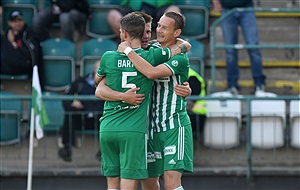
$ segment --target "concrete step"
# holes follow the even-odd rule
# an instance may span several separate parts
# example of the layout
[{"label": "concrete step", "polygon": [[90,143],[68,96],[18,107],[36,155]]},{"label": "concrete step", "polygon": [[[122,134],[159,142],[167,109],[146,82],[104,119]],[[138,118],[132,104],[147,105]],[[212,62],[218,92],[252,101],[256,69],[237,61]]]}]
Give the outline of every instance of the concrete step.
[{"label": "concrete step", "polygon": [[[266,91],[274,93],[278,95],[299,95],[300,93],[300,87],[299,82],[294,82],[283,80],[280,80],[276,81],[267,81],[266,84]],[[240,85],[239,93],[242,95],[254,95],[255,91],[255,87],[252,80],[239,80],[239,87]],[[215,87],[215,92],[224,91],[227,89],[227,82],[223,80],[216,80]],[[207,84],[208,89],[207,87],[208,94],[212,93],[211,84],[212,86],[212,81],[208,80]]]},{"label": "concrete step", "polygon": [[[300,62],[298,61],[263,61],[263,67],[276,68],[299,68],[300,66]],[[239,67],[245,67],[250,68],[251,65],[250,62],[246,61],[239,61]],[[215,64],[217,68],[220,67],[226,67],[226,62],[224,61],[217,61]],[[207,67],[210,67],[210,64],[208,63]]]},{"label": "concrete step", "polygon": [[[296,95],[300,94],[300,72],[299,67],[285,67],[287,68],[279,67],[264,67],[263,71],[266,77],[266,85],[267,91],[275,93],[281,95]],[[241,94],[249,95],[254,93],[254,85],[252,77],[251,69],[246,66],[244,67],[240,67],[239,72],[240,77],[239,82]],[[225,67],[217,67],[215,71],[216,91],[224,91],[227,87],[227,73]],[[212,83],[211,76],[211,71],[210,67],[206,67],[205,74],[205,79],[210,87]],[[208,92],[212,92],[210,90],[209,86]]]},{"label": "concrete step", "polygon": [[[259,37],[259,44],[264,45],[274,45],[278,44],[283,45],[299,45],[299,21],[300,13],[264,13],[257,13],[257,25]],[[282,48],[280,49],[260,49],[263,59],[267,61],[274,61],[279,60],[284,61],[291,60],[295,61],[299,61],[299,49]],[[215,34],[216,44],[224,44],[223,40],[222,31],[220,25],[216,26]],[[225,56],[225,49],[216,49],[215,56],[216,60],[224,60]],[[246,49],[241,49],[243,50],[239,50],[239,59],[242,61],[248,60],[248,54]],[[210,46],[209,39],[205,39],[200,42],[205,43],[207,50],[206,55],[209,59],[210,55]],[[220,15],[214,15],[215,13],[211,11],[210,22],[210,27],[219,16]],[[241,29],[239,29],[239,44],[245,44]],[[274,3],[275,6],[277,2],[284,5],[287,1],[282,2],[276,1],[276,3],[274,1],[270,2],[270,3]],[[267,1],[263,1],[263,3],[268,3]],[[299,1],[296,2],[299,3]]]}]

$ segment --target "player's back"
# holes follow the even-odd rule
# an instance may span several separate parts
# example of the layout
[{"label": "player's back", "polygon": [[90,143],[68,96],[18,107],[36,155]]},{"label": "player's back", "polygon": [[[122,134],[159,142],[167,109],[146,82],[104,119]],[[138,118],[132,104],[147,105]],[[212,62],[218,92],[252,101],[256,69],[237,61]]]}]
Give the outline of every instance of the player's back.
[{"label": "player's back", "polygon": [[[139,87],[140,89],[137,93],[146,95],[144,101],[138,106],[133,106],[123,102],[119,101],[107,101],[105,104],[103,117],[101,119],[101,128],[102,132],[106,130],[113,131],[135,131],[146,132],[146,123],[148,116],[150,99],[151,97],[153,81],[149,79],[138,71],[133,65],[126,55],[115,51],[111,51],[104,54],[101,59],[100,68],[98,71],[98,75],[106,75],[106,82],[109,87],[116,91],[124,92],[131,88],[135,87]],[[152,49],[148,51],[139,48],[134,50],[150,63],[153,65],[157,65],[162,61],[168,60],[170,53],[162,53],[162,50],[156,50]],[[140,128],[141,125],[145,126],[145,128]],[[124,125],[128,125],[125,128]]]}]

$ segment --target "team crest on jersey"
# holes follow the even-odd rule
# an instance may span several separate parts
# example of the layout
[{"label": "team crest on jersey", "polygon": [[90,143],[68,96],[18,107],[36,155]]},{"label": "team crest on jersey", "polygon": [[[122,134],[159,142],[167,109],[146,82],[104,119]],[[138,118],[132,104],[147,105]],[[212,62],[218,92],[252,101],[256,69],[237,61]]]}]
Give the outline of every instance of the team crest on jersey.
[{"label": "team crest on jersey", "polygon": [[172,63],[173,66],[176,67],[177,67],[179,63],[178,62],[177,60],[173,60]]}]

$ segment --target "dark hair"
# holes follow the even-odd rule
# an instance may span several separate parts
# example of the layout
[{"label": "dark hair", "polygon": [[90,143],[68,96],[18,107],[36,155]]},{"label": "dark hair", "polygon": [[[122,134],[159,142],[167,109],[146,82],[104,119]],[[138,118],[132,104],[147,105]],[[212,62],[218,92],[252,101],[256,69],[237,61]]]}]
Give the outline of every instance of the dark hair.
[{"label": "dark hair", "polygon": [[145,20],[146,23],[148,23],[152,22],[153,19],[152,16],[144,12],[138,11],[133,11],[135,12],[131,12],[135,14],[140,14]]},{"label": "dark hair", "polygon": [[174,19],[175,23],[175,24],[174,28],[175,30],[180,29],[182,30],[184,28],[185,24],[185,16],[180,13],[172,11],[168,12],[167,11],[164,15],[167,17]]},{"label": "dark hair", "polygon": [[126,30],[131,38],[137,39],[141,39],[144,33],[145,27],[145,23],[146,25],[144,18],[139,14],[132,13],[128,13],[123,17],[122,18],[120,22],[122,31],[123,30]]}]

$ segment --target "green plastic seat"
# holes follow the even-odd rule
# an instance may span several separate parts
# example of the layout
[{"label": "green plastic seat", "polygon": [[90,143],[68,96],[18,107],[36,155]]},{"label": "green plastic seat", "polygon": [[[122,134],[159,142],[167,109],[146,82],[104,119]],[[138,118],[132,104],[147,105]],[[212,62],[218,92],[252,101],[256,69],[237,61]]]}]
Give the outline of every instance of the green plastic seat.
[{"label": "green plastic seat", "polygon": [[[64,114],[65,112],[62,104],[62,100],[60,99],[51,99],[43,98],[43,102],[48,116],[49,122],[48,124],[44,126],[43,130],[46,131],[53,131],[57,132],[60,130],[64,123]],[[50,92],[46,91],[47,92],[43,92],[43,97],[55,97],[59,95],[59,94],[54,92]],[[29,107],[29,118],[31,118],[31,111],[30,113],[31,106],[31,102],[30,100]],[[29,123],[28,127],[30,128],[30,122],[31,124],[30,120]]]},{"label": "green plastic seat", "polygon": [[174,0],[174,4],[179,5],[194,6],[201,6],[205,7],[209,9],[211,4],[211,0]]},{"label": "green plastic seat", "polygon": [[74,43],[66,39],[62,38],[52,38],[42,42],[42,48],[44,64],[44,74],[45,72],[44,80],[45,80],[44,84],[45,90],[52,91],[59,91],[64,90],[69,87],[69,86],[75,79],[75,69],[76,51],[76,47]]},{"label": "green plastic seat", "polygon": [[121,2],[121,0],[115,0],[117,1],[109,0],[90,0],[88,1],[89,3],[91,8],[91,12],[92,18],[88,20],[87,19],[86,28],[86,34],[91,37],[98,38],[115,38],[116,34],[112,31],[107,21],[107,15],[110,9],[118,8]]},{"label": "green plastic seat", "polygon": [[101,38],[93,38],[89,40],[88,40],[82,44],[81,49],[80,68],[80,76],[84,76],[92,71],[94,67],[95,61],[100,59],[103,54],[107,51],[116,50],[117,48],[117,43],[114,41],[109,39]]},{"label": "green plastic seat", "polygon": [[205,49],[204,44],[202,44],[199,40],[193,39],[186,39],[188,38],[184,39],[189,42],[192,46],[191,50],[188,52],[187,53],[189,57],[190,63],[190,67],[198,73],[204,78],[205,72],[205,61],[204,63],[205,57]]},{"label": "green plastic seat", "polygon": [[18,75],[12,75],[4,74],[0,74],[0,79],[15,80],[25,80],[30,78],[32,76],[26,75],[28,74]]},{"label": "green plastic seat", "polygon": [[202,1],[193,1],[175,0],[175,4],[178,5],[181,10],[182,14],[186,17],[186,23],[181,35],[182,37],[198,39],[202,39],[206,37],[207,37],[208,33],[209,25],[209,13],[210,1],[206,0]]},{"label": "green plastic seat", "polygon": [[17,99],[4,99],[6,97],[14,97],[16,98],[16,94],[10,92],[0,91],[1,100],[0,123],[0,144],[3,145],[16,143],[20,142],[21,127],[22,109],[22,104],[21,100]]}]

